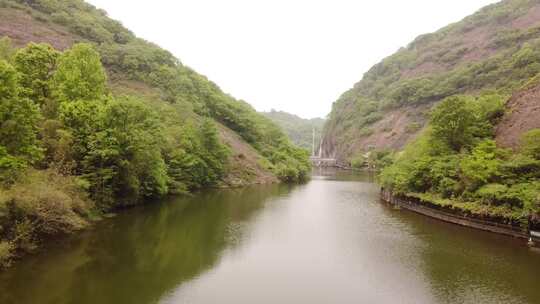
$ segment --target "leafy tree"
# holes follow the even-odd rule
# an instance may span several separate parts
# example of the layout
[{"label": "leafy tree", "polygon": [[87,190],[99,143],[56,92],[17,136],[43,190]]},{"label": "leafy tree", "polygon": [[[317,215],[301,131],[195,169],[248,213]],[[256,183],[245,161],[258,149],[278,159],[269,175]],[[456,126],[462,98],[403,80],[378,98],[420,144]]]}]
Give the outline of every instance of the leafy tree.
[{"label": "leafy tree", "polygon": [[202,140],[202,145],[204,149],[203,158],[210,169],[208,173],[210,180],[215,181],[219,180],[223,176],[225,167],[224,166],[229,155],[228,149],[220,142],[217,129],[214,122],[210,119],[207,118],[203,120],[200,129],[200,136]]},{"label": "leafy tree", "polygon": [[50,96],[50,79],[56,67],[56,63],[60,53],[55,50],[48,44],[37,44],[31,43],[25,48],[21,49],[15,54],[14,61],[14,65],[20,76],[20,84],[22,87],[22,95],[30,99],[40,105],[44,105],[46,101]]},{"label": "leafy tree", "polygon": [[26,163],[32,163],[38,160],[42,157],[42,151],[39,146],[37,135],[40,117],[38,108],[28,99],[20,96],[20,87],[18,83],[18,75],[14,68],[6,61],[0,60],[0,145],[4,150],[3,154],[13,157],[18,158]]},{"label": "leafy tree", "polygon": [[56,98],[61,102],[82,100],[96,100],[102,98],[106,92],[106,74],[101,64],[99,55],[90,44],[76,44],[69,50],[63,53],[58,60],[58,67],[52,79],[54,93]]},{"label": "leafy tree", "polygon": [[228,149],[219,141],[217,130],[213,122],[208,119],[204,119],[200,124],[192,122],[187,124],[180,130],[172,135],[172,142],[168,148],[165,157],[167,161],[169,174],[173,188],[177,192],[213,185],[222,178],[225,172],[225,166],[229,153]]},{"label": "leafy tree", "polygon": [[167,193],[168,178],[164,161],[161,155],[160,146],[162,127],[154,112],[142,102],[131,99],[121,99],[119,100],[112,100],[105,105],[99,117],[98,130],[87,137],[88,150],[83,157],[82,164],[82,171],[90,182],[96,199],[103,203],[113,204],[112,199],[121,200],[121,204],[131,204],[143,198],[157,197]]},{"label": "leafy tree", "polygon": [[430,123],[432,128],[433,136],[440,139],[451,147],[453,150],[458,151],[464,147],[472,143],[471,127],[474,123],[474,117],[470,107],[468,107],[469,98],[462,96],[453,96],[455,97],[450,97],[441,102],[435,109],[432,114]]},{"label": "leafy tree", "polygon": [[61,103],[59,111],[59,120],[65,128],[72,140],[71,150],[69,153],[77,163],[80,163],[91,148],[89,146],[89,138],[101,129],[102,117],[106,102],[102,100],[90,100],[86,101],[78,100],[77,101]]},{"label": "leafy tree", "polygon": [[461,168],[465,182],[470,190],[476,190],[481,186],[491,181],[499,174],[502,163],[501,157],[505,152],[499,149],[498,149],[494,140],[485,140],[475,147],[470,155],[466,156],[461,163]]}]

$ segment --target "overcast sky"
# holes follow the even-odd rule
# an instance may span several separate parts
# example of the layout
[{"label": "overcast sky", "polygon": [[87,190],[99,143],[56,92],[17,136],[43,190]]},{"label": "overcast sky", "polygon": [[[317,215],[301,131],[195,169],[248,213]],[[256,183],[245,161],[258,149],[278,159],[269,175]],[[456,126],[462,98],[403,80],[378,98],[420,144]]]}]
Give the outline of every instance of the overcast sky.
[{"label": "overcast sky", "polygon": [[345,91],[353,86],[370,67],[408,43],[421,34],[434,31],[450,23],[458,21],[486,5],[499,1],[489,0],[324,0],[174,0],[88,0],[92,4],[107,11],[111,17],[118,20],[140,37],[153,42],[170,51],[184,63],[203,74],[216,83],[226,92],[253,105],[258,111],[283,110],[305,118],[324,117],[330,112],[332,103]]}]

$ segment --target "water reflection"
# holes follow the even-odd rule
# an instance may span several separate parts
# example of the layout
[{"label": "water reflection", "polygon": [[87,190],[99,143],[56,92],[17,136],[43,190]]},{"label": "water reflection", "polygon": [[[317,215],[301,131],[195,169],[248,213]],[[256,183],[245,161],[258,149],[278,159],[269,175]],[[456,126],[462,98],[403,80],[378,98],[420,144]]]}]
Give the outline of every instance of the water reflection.
[{"label": "water reflection", "polygon": [[98,225],[96,229],[58,245],[52,245],[43,253],[24,261],[0,276],[0,303],[154,303],[164,294],[182,282],[193,278],[211,268],[219,259],[221,252],[228,246],[238,245],[241,241],[238,236],[242,234],[242,223],[249,226],[249,221],[264,205],[269,198],[278,197],[290,191],[288,186],[271,185],[252,188],[204,192],[192,198],[173,199],[160,204],[134,209]]},{"label": "water reflection", "polygon": [[411,213],[401,211],[397,212],[389,209],[393,217],[410,227],[411,231],[423,244],[417,249],[421,254],[422,268],[428,278],[439,303],[540,303],[540,290],[537,283],[540,278],[540,253],[525,246],[524,242],[507,237],[466,228],[442,222]]},{"label": "water reflection", "polygon": [[314,178],[306,184],[293,187],[276,185],[232,190],[217,190],[134,209],[97,225],[95,229],[59,244],[51,244],[44,253],[27,259],[8,271],[0,274],[0,303],[201,303],[249,304],[298,303],[320,304],[333,303],[540,303],[540,254],[525,247],[513,239],[444,223],[403,210],[395,210],[379,201],[379,187],[373,183],[374,175],[322,169],[314,172]]},{"label": "water reflection", "polygon": [[323,180],[346,181],[352,181],[374,183],[375,181],[376,173],[371,171],[359,171],[343,170],[338,168],[330,167],[314,167],[312,170],[312,179],[317,180]]}]

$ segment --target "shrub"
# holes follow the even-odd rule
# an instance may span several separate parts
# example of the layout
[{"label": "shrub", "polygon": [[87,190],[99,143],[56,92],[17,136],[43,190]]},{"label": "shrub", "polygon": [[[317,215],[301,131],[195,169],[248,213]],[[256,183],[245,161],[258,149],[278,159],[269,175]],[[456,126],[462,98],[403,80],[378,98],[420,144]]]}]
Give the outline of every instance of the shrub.
[{"label": "shrub", "polygon": [[501,151],[496,146],[495,140],[485,140],[475,147],[471,154],[463,158],[461,162],[461,168],[464,179],[469,189],[473,191],[482,185],[487,183],[497,176],[501,174],[502,160],[498,157],[501,155]]},{"label": "shrub", "polygon": [[292,166],[288,166],[288,165],[284,163],[281,163],[276,166],[275,172],[276,176],[282,181],[288,183],[294,182],[298,180],[300,175],[299,170]]},{"label": "shrub", "polygon": [[10,266],[13,255],[14,247],[12,243],[7,241],[0,241],[0,269],[6,267]]},{"label": "shrub", "polygon": [[535,159],[540,160],[540,129],[535,129],[529,131],[523,135],[522,140],[521,149],[523,154],[527,155]]},{"label": "shrub", "polygon": [[476,191],[476,195],[480,200],[482,202],[488,204],[500,204],[505,202],[506,194],[508,191],[508,187],[505,185],[495,183],[489,184],[483,186]]},{"label": "shrub", "polygon": [[[13,250],[30,251],[38,246],[42,237],[70,233],[81,229],[88,225],[88,221],[93,213],[93,204],[88,198],[84,189],[77,178],[62,176],[51,170],[41,171],[29,170],[22,179],[7,190],[0,190],[0,223],[4,256],[8,256]],[[10,248],[6,243],[12,244]]]},{"label": "shrub", "polygon": [[363,153],[359,153],[351,159],[350,164],[351,162],[351,167],[357,169],[363,168],[366,163],[366,158]]},{"label": "shrub", "polygon": [[540,212],[540,181],[532,181],[530,182],[525,182],[516,184],[509,187],[508,191],[505,195],[505,201],[510,204],[523,208],[524,211],[529,212]]}]

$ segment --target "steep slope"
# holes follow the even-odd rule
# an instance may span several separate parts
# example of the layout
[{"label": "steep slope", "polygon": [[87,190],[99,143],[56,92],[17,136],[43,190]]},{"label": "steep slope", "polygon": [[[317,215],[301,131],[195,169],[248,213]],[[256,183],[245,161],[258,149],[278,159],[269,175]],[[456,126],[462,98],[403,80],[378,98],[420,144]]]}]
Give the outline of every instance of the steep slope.
[{"label": "steep slope", "polygon": [[[247,103],[237,100],[225,94],[214,84],[182,64],[168,52],[152,44],[137,38],[118,22],[107,17],[107,13],[79,0],[61,1],[46,1],[2,0],[0,4],[0,37],[4,36],[9,37],[15,46],[22,47],[31,42],[51,44],[56,49],[63,50],[78,42],[90,42],[95,44],[107,69],[110,87],[115,95],[130,95],[144,98],[149,101],[175,102],[185,104],[193,119],[208,116],[239,134],[242,139],[256,148],[244,151],[249,154],[249,159],[269,158],[277,142],[265,142],[265,132],[272,132],[279,137],[278,133],[270,130],[274,126],[256,113]],[[251,176],[253,182],[260,182],[258,177],[269,181],[267,174],[273,174],[270,167],[262,170],[255,170],[255,176]],[[230,162],[244,162],[232,153]],[[238,169],[250,167],[239,165]],[[240,174],[245,177],[251,174]],[[249,183],[249,179],[242,182]]]},{"label": "steep slope", "polygon": [[520,140],[523,134],[534,129],[540,129],[540,83],[535,79],[532,84],[514,94],[507,103],[507,112],[497,127],[496,134],[496,139],[499,145],[503,147],[513,148],[514,150],[518,149],[521,143]]},{"label": "steep slope", "polygon": [[307,150],[312,151],[313,131],[315,131],[315,147],[319,147],[321,133],[324,123],[324,119],[320,118],[304,119],[296,115],[281,111],[272,110],[269,112],[265,112],[261,113],[279,126],[287,134],[294,144]]},{"label": "steep slope", "polygon": [[182,194],[208,187],[229,187],[260,183],[283,182],[296,182],[306,179],[310,166],[307,152],[293,145],[277,125],[257,112],[247,103],[224,93],[218,86],[183,64],[166,50],[136,37],[118,22],[108,18],[106,13],[80,0],[0,0],[0,267],[9,265],[13,258],[32,251],[48,238],[85,228],[104,213],[174,194]]},{"label": "steep slope", "polygon": [[416,136],[425,124],[430,108],[445,97],[457,94],[477,94],[487,90],[495,90],[503,94],[509,95],[540,71],[540,5],[539,1],[523,0],[506,0],[486,7],[459,22],[450,25],[434,33],[420,36],[407,46],[371,68],[353,88],[346,92],[335,102],[324,129],[323,151],[326,157],[335,157],[345,162],[360,151],[370,150],[399,149]]}]

